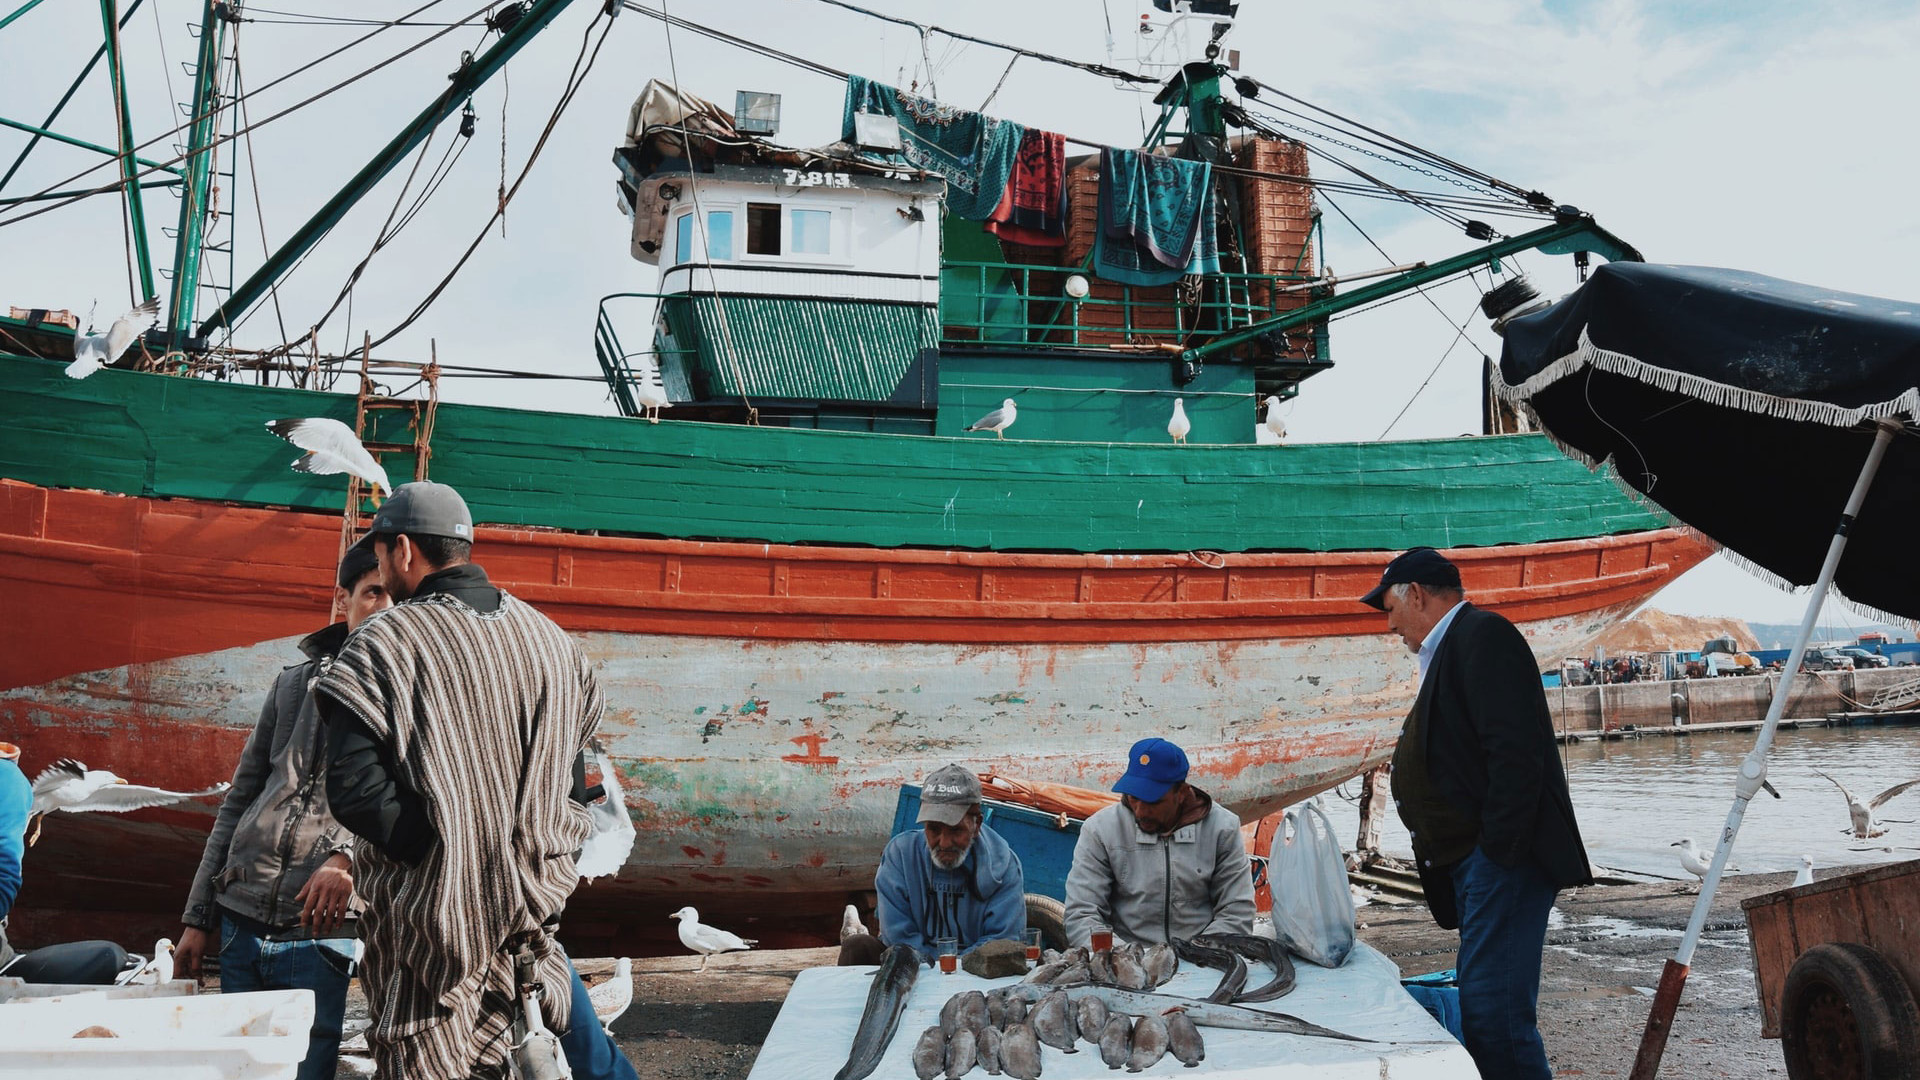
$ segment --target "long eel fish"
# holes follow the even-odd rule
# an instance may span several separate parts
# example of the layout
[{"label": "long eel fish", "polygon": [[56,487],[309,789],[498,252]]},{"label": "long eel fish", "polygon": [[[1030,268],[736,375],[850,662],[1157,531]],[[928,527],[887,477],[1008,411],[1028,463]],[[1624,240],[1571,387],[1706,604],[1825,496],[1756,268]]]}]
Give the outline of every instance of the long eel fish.
[{"label": "long eel fish", "polygon": [[1149,1012],[1162,1013],[1171,1009],[1182,1010],[1197,1025],[1221,1028],[1318,1037],[1348,1041],[1377,1043],[1382,1041],[1350,1035],[1310,1023],[1292,1015],[1204,1001],[1180,996],[1091,985],[1055,987],[1024,984],[1011,987],[1008,994],[1032,1001],[1049,992],[1063,992],[1073,1001],[1088,995],[1100,998],[1111,1011],[1138,1016]]},{"label": "long eel fish", "polygon": [[1198,940],[1182,941],[1176,939],[1173,943],[1178,957],[1185,961],[1225,972],[1216,989],[1204,1000],[1218,1004],[1230,1004],[1243,989],[1248,977],[1248,969],[1245,959],[1231,949],[1216,943]]},{"label": "long eel fish", "polygon": [[876,1069],[893,1037],[921,966],[920,957],[910,946],[895,945],[889,947],[875,973],[847,1062],[835,1076],[834,1080],[862,1080]]},{"label": "long eel fish", "polygon": [[1199,946],[1227,949],[1254,962],[1264,963],[1274,968],[1274,978],[1262,987],[1233,996],[1233,1003],[1256,1003],[1275,1000],[1293,991],[1296,980],[1296,970],[1285,947],[1274,939],[1252,934],[1199,934],[1192,940]]}]

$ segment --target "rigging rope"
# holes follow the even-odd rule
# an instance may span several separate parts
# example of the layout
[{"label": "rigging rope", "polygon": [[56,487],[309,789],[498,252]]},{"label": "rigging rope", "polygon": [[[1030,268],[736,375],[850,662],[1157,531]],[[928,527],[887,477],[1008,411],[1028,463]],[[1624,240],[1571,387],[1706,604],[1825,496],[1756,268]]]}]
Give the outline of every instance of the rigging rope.
[{"label": "rigging rope", "polygon": [[[921,33],[923,40],[928,33],[937,33],[958,41],[983,45],[1008,51],[1040,61],[1085,71],[1107,78],[1128,82],[1158,84],[1161,80],[1156,77],[1140,75],[1107,65],[1070,59],[992,40],[961,33],[930,24],[923,24],[896,16],[889,15],[840,0],[817,0],[822,3],[852,11],[879,20],[910,27]],[[931,88],[931,70],[929,70],[929,80]]]}]

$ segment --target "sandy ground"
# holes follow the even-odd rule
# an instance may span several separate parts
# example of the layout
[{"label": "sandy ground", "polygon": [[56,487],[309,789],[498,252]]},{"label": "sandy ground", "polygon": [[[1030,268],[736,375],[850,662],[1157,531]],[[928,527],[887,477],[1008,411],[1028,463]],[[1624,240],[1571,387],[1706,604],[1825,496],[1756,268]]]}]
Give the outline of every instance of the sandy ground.
[{"label": "sandy ground", "polygon": [[[1663,962],[1672,955],[1694,899],[1692,885],[1664,884],[1589,887],[1562,893],[1550,931],[1543,967],[1540,1024],[1557,1077],[1627,1075]],[[743,1080],[798,971],[836,961],[837,949],[809,949],[733,954],[714,958],[703,973],[694,957],[636,960],[634,1004],[612,1027],[620,1046],[646,1080]],[[1763,1040],[1740,899],[1788,885],[1790,874],[1729,877],[1720,890],[1667,1049],[1662,1076],[1750,1078],[1785,1074],[1777,1040]],[[1434,927],[1423,906],[1373,905],[1360,909],[1361,938],[1394,959],[1408,976],[1453,966],[1457,936]],[[610,960],[579,960],[583,975],[591,985],[611,972]],[[349,1015],[365,1013],[356,991]]]}]

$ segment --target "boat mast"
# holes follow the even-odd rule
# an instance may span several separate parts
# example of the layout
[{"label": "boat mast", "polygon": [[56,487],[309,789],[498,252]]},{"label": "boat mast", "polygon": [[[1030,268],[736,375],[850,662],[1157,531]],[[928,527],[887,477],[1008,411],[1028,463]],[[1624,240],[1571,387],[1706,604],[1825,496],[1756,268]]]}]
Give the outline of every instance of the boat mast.
[{"label": "boat mast", "polygon": [[118,0],[100,0],[100,6],[107,64],[116,115],[116,133],[119,150],[117,155],[122,184],[122,189],[142,298],[156,295],[146,232],[142,187],[138,180],[138,166],[134,158],[135,146],[119,41]]},{"label": "boat mast", "polygon": [[213,147],[218,128],[217,118],[221,108],[219,71],[224,49],[227,26],[239,16],[221,0],[207,0],[201,23],[190,129],[184,165],[184,181],[168,308],[167,351],[186,351],[197,306],[205,224],[211,204]]}]

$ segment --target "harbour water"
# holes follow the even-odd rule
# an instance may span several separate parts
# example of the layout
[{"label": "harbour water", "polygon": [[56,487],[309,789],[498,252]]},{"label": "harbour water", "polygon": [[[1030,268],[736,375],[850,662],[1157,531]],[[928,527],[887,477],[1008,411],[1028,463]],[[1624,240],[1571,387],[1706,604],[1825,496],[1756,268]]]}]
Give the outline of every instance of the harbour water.
[{"label": "harbour water", "polygon": [[[1690,836],[1702,848],[1712,849],[1732,802],[1737,766],[1755,743],[1755,731],[1722,731],[1677,737],[1662,735],[1565,745],[1562,750],[1572,796],[1591,861],[1599,866],[1666,878],[1683,878],[1674,841]],[[1786,728],[1778,731],[1769,760],[1769,778],[1783,797],[1777,801],[1763,793],[1748,808],[1731,862],[1746,873],[1798,870],[1802,853],[1813,858],[1817,867],[1869,864],[1920,857],[1920,824],[1888,823],[1889,833],[1874,841],[1857,841],[1842,831],[1848,822],[1846,805],[1837,789],[1813,770],[1828,772],[1863,800],[1906,780],[1920,779],[1920,725]],[[1357,805],[1330,791],[1321,799],[1344,844],[1351,845],[1357,830]],[[1920,786],[1890,800],[1879,812],[1882,818],[1920,820]],[[1381,844],[1390,855],[1411,855],[1405,827],[1389,812]],[[1358,780],[1340,789],[1347,796],[1358,794]]]}]

